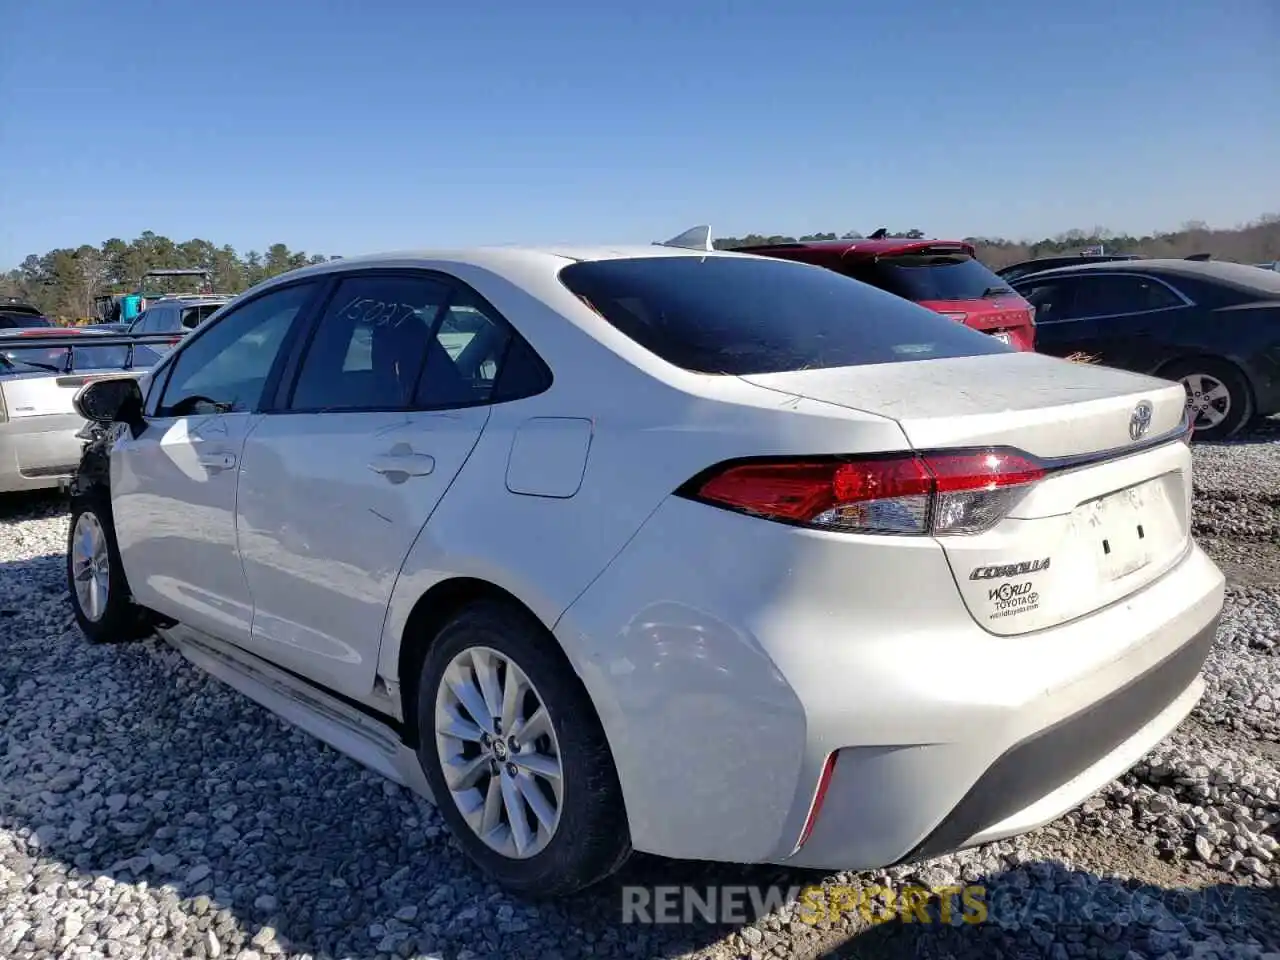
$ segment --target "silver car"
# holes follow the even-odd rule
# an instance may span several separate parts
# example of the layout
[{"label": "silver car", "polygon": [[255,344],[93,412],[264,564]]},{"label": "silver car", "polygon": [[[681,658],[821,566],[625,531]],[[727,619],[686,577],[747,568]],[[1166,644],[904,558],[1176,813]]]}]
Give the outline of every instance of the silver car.
[{"label": "silver car", "polygon": [[57,487],[74,472],[80,458],[82,441],[78,435],[86,420],[74,411],[72,399],[83,384],[105,376],[139,375],[160,359],[164,338],[135,338],[64,330],[52,331],[39,330],[0,335],[0,494]]},{"label": "silver car", "polygon": [[214,295],[176,295],[149,301],[145,310],[133,321],[128,330],[129,334],[154,334],[167,333],[180,335],[196,328],[230,300],[230,296]]}]

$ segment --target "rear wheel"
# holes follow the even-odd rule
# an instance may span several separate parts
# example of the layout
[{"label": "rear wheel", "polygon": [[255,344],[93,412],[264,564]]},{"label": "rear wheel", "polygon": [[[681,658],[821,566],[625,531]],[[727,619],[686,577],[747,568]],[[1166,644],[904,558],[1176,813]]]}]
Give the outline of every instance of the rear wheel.
[{"label": "rear wheel", "polygon": [[1231,363],[1211,357],[1178,360],[1162,370],[1161,376],[1182,382],[1187,394],[1187,409],[1194,422],[1196,439],[1215,440],[1230,437],[1249,421],[1253,414],[1252,394],[1244,374]]},{"label": "rear wheel", "polygon": [[465,608],[439,632],[423,664],[417,689],[419,757],[441,814],[467,854],[498,882],[521,895],[556,896],[571,893],[608,877],[624,863],[631,849],[621,791],[604,736],[587,694],[549,634],[522,611],[498,602],[482,601]]},{"label": "rear wheel", "polygon": [[149,633],[152,626],[146,610],[134,603],[122,567],[109,512],[104,506],[101,496],[81,496],[73,498],[67,552],[67,577],[70,599],[75,618],[83,633],[91,642],[98,643],[136,639]]}]

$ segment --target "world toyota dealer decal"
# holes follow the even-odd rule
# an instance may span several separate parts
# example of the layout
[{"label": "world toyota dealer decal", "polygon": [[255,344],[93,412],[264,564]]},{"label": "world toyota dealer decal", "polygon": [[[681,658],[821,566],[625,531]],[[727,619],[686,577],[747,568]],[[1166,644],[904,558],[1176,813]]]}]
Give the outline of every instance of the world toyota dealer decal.
[{"label": "world toyota dealer decal", "polygon": [[968,578],[972,581],[986,581],[1002,580],[1006,581],[990,587],[987,592],[991,610],[988,618],[993,620],[1017,615],[1035,610],[1039,605],[1039,594],[1034,589],[1033,581],[1019,578],[1048,569],[1050,565],[1050,558],[1008,564],[981,566],[973,569]]}]

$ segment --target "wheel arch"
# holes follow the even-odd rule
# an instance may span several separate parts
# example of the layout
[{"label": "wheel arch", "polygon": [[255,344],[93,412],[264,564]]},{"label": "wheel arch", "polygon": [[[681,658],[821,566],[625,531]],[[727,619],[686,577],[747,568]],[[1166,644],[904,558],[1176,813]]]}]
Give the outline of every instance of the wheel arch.
[{"label": "wheel arch", "polygon": [[604,727],[584,679],[554,634],[552,627],[514,593],[491,581],[472,576],[456,576],[438,582],[425,591],[414,604],[407,618],[396,655],[397,678],[402,722],[402,736],[405,744],[416,749],[419,744],[416,703],[419,675],[424,661],[438,632],[460,611],[470,604],[486,600],[499,602],[519,612],[543,632],[545,640],[559,655],[566,668],[582,687],[596,714],[595,718],[603,733]]}]

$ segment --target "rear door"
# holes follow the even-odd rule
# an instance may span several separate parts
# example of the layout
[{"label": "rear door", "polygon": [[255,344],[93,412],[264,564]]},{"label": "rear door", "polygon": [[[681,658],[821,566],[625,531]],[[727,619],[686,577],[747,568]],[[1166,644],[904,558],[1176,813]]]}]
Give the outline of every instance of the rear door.
[{"label": "rear door", "polygon": [[1088,338],[1091,351],[1105,364],[1142,372],[1153,369],[1169,355],[1161,345],[1169,340],[1168,334],[1172,325],[1191,308],[1191,301],[1164,282],[1150,275],[1101,273],[1078,275],[1070,315],[1073,323]]},{"label": "rear door", "polygon": [[252,607],[236,545],[235,516],[236,489],[244,440],[261,417],[262,396],[279,376],[285,350],[319,288],[318,281],[310,280],[265,290],[189,338],[148,395],[147,427],[137,438],[126,432],[111,450],[111,487],[115,528],[125,570],[137,601],[230,642],[246,642],[249,635]]},{"label": "rear door", "polygon": [[1015,288],[1035,311],[1036,339],[1036,351],[1063,358],[1075,352],[1087,352],[1096,348],[1095,329],[1074,321],[1073,302],[1077,284],[1071,277],[1047,277],[1042,279],[1031,278],[1014,283]]},{"label": "rear door", "polygon": [[383,271],[344,274],[330,296],[297,372],[282,389],[277,406],[249,436],[245,444],[237,510],[237,528],[244,571],[254,603],[251,648],[257,653],[337,692],[356,697],[367,695],[373,686],[383,621],[401,565],[422,528],[471,453],[487,421],[494,376],[509,334],[504,323],[468,292],[442,276],[425,272]]}]

